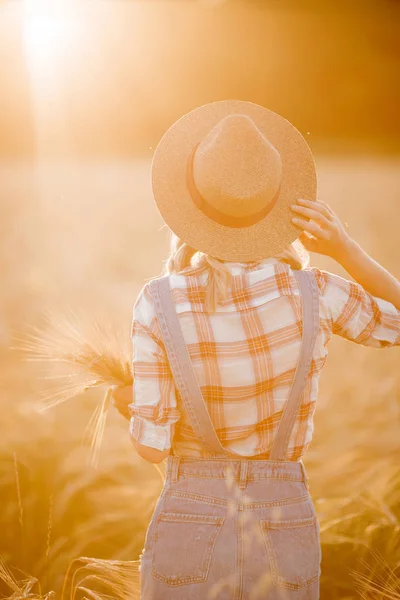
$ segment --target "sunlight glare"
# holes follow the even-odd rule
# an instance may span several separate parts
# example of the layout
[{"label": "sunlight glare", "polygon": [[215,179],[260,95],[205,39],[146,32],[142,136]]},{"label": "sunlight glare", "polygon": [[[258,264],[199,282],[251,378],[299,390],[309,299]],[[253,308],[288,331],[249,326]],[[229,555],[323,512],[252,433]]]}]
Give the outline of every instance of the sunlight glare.
[{"label": "sunlight glare", "polygon": [[[37,158],[53,152],[57,147],[68,148],[70,141],[68,118],[69,86],[72,74],[78,63],[82,64],[86,40],[88,19],[77,0],[25,0],[23,4],[23,17],[25,57],[30,83],[30,93],[35,131],[36,149]],[[43,183],[41,193],[45,198],[46,189]]]},{"label": "sunlight glare", "polygon": [[81,30],[79,19],[75,12],[75,3],[70,0],[25,0],[25,42],[28,61],[33,71],[44,69],[54,64],[60,58],[68,54],[70,50],[75,48],[80,39]]}]

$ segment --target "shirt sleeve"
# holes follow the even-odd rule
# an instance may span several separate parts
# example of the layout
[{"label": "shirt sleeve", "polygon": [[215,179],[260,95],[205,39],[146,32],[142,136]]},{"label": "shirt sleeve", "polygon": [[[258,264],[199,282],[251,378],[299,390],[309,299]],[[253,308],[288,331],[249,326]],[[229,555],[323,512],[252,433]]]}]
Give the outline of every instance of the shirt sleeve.
[{"label": "shirt sleeve", "polygon": [[316,277],[325,311],[332,333],[340,336],[358,344],[379,348],[400,345],[400,312],[392,303],[371,295],[359,284],[332,273],[321,270],[314,267],[312,269]]},{"label": "shirt sleeve", "polygon": [[132,334],[133,354],[132,368],[133,382],[133,401],[129,406],[131,416],[130,423],[130,436],[139,443],[162,451],[170,448],[175,426],[180,417],[180,413],[177,407],[175,387],[165,349],[160,332],[149,285],[147,283],[140,293],[133,309]]}]

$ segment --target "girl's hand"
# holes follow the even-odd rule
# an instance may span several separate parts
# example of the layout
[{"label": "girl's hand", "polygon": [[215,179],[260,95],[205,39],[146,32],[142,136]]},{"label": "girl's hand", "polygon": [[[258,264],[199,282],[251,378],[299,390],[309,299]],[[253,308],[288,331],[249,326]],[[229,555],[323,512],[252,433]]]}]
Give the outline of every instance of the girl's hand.
[{"label": "girl's hand", "polygon": [[[326,255],[336,260],[340,260],[346,252],[352,241],[345,228],[338,217],[330,207],[325,202],[299,199],[297,204],[291,207],[296,214],[292,221],[302,232],[299,238],[307,250],[324,255]],[[309,217],[310,221],[305,220]]]},{"label": "girl's hand", "polygon": [[129,420],[131,416],[128,406],[130,404],[133,402],[133,392],[132,385],[128,386],[121,387],[117,386],[113,386],[112,393],[113,403],[122,416]]}]

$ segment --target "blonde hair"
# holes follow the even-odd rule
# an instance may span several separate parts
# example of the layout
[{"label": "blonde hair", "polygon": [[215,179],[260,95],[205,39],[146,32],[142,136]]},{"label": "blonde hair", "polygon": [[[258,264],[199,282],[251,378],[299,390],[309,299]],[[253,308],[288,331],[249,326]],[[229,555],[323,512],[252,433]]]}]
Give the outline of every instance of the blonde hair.
[{"label": "blonde hair", "polygon": [[[206,310],[214,312],[219,302],[227,299],[232,279],[232,273],[224,264],[224,262],[208,254],[203,253],[193,248],[184,242],[171,231],[170,254],[165,264],[164,270],[164,274],[179,273],[192,266],[196,259],[206,261],[208,268],[208,282],[206,294]],[[310,262],[310,255],[302,243],[297,239],[285,249],[274,257],[285,263],[289,264],[292,269],[299,270],[306,268]]]}]

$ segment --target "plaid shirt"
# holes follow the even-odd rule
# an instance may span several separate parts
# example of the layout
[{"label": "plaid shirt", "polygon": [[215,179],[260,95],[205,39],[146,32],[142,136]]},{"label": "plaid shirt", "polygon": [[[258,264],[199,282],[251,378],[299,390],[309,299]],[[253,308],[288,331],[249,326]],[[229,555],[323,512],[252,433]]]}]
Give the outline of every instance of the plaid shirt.
[{"label": "plaid shirt", "polygon": [[[243,455],[267,459],[277,430],[294,375],[299,354],[302,332],[300,291],[289,265],[274,258],[254,263],[226,263],[233,275],[233,283],[227,299],[222,302],[214,313],[205,311],[205,296],[207,281],[207,267],[203,260],[179,273],[170,275],[172,295],[194,371],[220,441],[226,448]],[[133,403],[129,405],[131,415],[130,434],[138,443],[161,450],[173,447],[177,455],[206,456],[196,437],[174,384],[156,317],[149,285],[145,284],[134,306],[132,327],[134,391]],[[312,438],[319,377],[327,357],[327,344],[333,333],[362,345],[377,347],[400,345],[400,312],[389,302],[373,297],[358,284],[331,273],[312,267],[320,292],[320,326],[301,406],[289,443],[286,460],[298,461],[304,454]]]}]

